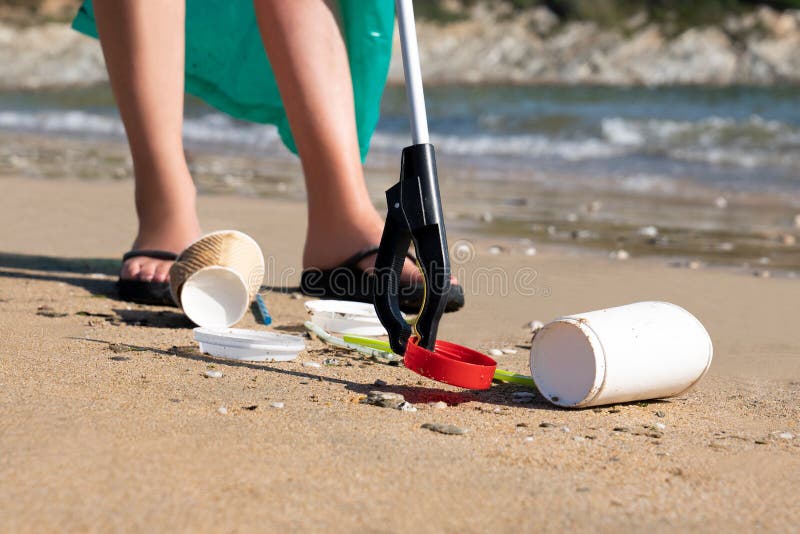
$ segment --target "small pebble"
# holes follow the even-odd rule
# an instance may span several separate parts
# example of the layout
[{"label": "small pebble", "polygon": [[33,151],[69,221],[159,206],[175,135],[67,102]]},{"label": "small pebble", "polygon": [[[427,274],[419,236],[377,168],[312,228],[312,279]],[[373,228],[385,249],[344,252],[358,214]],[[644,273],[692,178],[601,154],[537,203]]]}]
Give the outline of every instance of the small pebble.
[{"label": "small pebble", "polygon": [[416,412],[417,408],[412,404],[407,402],[407,401],[402,402],[398,407],[399,410],[407,412]]},{"label": "small pebble", "polygon": [[786,246],[791,246],[795,245],[797,241],[795,236],[791,234],[782,234],[780,237],[780,243]]},{"label": "small pebble", "polygon": [[655,414],[656,416],[661,418],[665,417],[665,413],[662,411],[656,411]]},{"label": "small pebble", "polygon": [[325,358],[327,359],[323,360],[322,364],[328,366],[336,366],[341,365],[341,363],[338,359],[334,358]]},{"label": "small pebble", "polygon": [[273,408],[279,409],[283,409],[285,407],[285,403],[283,402],[273,402],[269,405]]},{"label": "small pebble", "polygon": [[482,222],[489,223],[493,221],[493,216],[491,212],[484,212],[479,218]]},{"label": "small pebble", "polygon": [[654,424],[655,428],[659,429],[660,430],[664,430],[666,427],[666,425],[662,423],[658,422]]},{"label": "small pebble", "polygon": [[717,245],[717,249],[720,251],[727,252],[733,251],[735,247],[733,243],[729,242],[722,242]]},{"label": "small pebble", "polygon": [[433,423],[425,423],[420,427],[426,429],[436,432],[449,435],[465,435],[468,431],[467,429],[463,429],[454,425],[447,424]]},{"label": "small pebble", "polygon": [[209,370],[205,371],[204,376],[208,378],[220,378],[224,375],[221,371],[213,370]]},{"label": "small pebble", "polygon": [[615,427],[614,426],[613,431],[618,432],[630,432],[630,429],[627,427]]},{"label": "small pebble", "polygon": [[767,265],[771,263],[771,259],[769,257],[763,256],[759,258],[758,263],[761,265]]},{"label": "small pebble", "polygon": [[560,429],[562,432],[567,433],[571,432],[570,428],[566,426],[562,426]]},{"label": "small pebble", "polygon": [[757,270],[753,272],[753,276],[754,276],[758,278],[770,278],[772,273],[768,270]]},{"label": "small pebble", "polygon": [[525,439],[526,442],[532,442],[534,441],[534,437],[532,436],[527,436]]},{"label": "small pebble", "polygon": [[585,441],[585,438],[581,436],[576,436],[572,439],[577,442],[581,442]]},{"label": "small pebble", "polygon": [[228,409],[224,406],[220,406],[217,411],[221,414],[224,415],[228,414]]},{"label": "small pebble", "polygon": [[304,298],[304,296],[302,293],[298,292],[294,292],[291,294],[291,298],[295,300],[298,300]]},{"label": "small pebble", "polygon": [[305,367],[316,368],[321,368],[321,364],[316,362],[303,362],[303,364],[301,364]]},{"label": "small pebble", "polygon": [[503,248],[497,245],[493,245],[488,248],[488,252],[493,255],[497,255],[502,253],[503,252]]},{"label": "small pebble", "polygon": [[540,429],[541,428],[552,428],[556,426],[557,425],[547,422],[543,422],[539,424]]},{"label": "small pebble", "polygon": [[387,382],[383,380],[379,379],[376,379],[374,383],[375,386],[386,386],[387,384]]},{"label": "small pebble", "polygon": [[620,249],[615,251],[614,251],[609,254],[610,259],[622,261],[630,259],[630,255],[625,249]]},{"label": "small pebble", "polygon": [[692,260],[687,263],[687,268],[694,270],[700,269],[702,267],[702,263],[696,260]]},{"label": "small pebble", "polygon": [[714,201],[715,206],[720,209],[725,209],[728,205],[728,201],[725,197],[719,196]]},{"label": "small pebble", "polygon": [[569,222],[577,222],[578,220],[578,215],[575,213],[568,213],[566,216],[566,220]]},{"label": "small pebble", "polygon": [[794,439],[795,436],[790,432],[781,432],[777,434],[777,438],[788,440]]},{"label": "small pebble", "polygon": [[577,240],[589,239],[594,235],[588,230],[573,230],[570,234],[571,238]]},{"label": "small pebble", "polygon": [[490,349],[488,352],[489,355],[495,357],[501,356],[503,355],[503,351],[498,349]]},{"label": "small pebble", "polygon": [[645,237],[650,237],[652,238],[658,236],[659,232],[658,228],[654,226],[650,225],[651,226],[645,226],[638,229],[638,234]]},{"label": "small pebble", "polygon": [[428,404],[432,407],[432,408],[441,410],[449,408],[448,407],[447,403],[441,401],[436,401],[438,402]]},{"label": "small pebble", "polygon": [[500,351],[504,354],[516,354],[519,352],[515,349],[511,348],[504,348]]},{"label": "small pebble", "polygon": [[363,404],[368,404],[385,408],[396,409],[401,409],[401,406],[406,403],[403,395],[395,393],[376,391],[370,391],[366,397],[359,402]]},{"label": "small pebble", "polygon": [[534,247],[527,247],[524,252],[526,256],[535,256],[537,253],[537,249]]}]

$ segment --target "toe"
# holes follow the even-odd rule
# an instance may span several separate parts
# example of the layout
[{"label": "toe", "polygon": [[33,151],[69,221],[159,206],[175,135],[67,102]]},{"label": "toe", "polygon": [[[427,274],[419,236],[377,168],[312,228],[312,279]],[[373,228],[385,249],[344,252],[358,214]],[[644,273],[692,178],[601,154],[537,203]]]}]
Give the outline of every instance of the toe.
[{"label": "toe", "polygon": [[137,279],[148,282],[153,280],[157,267],[157,262],[150,261],[146,261],[141,264],[141,269]]},{"label": "toe", "polygon": [[169,273],[171,266],[173,262],[162,261],[157,264],[153,278],[153,282],[167,282],[169,277]]},{"label": "toe", "polygon": [[139,258],[132,258],[123,263],[120,273],[120,279],[136,279],[141,271],[141,264]]}]

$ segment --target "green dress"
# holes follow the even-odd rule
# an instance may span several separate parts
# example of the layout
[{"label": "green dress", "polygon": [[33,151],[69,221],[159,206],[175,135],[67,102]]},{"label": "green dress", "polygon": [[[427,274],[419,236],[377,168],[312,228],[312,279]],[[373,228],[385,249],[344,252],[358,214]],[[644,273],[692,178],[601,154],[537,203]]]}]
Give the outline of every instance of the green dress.
[{"label": "green dress", "polygon": [[[186,0],[186,38],[185,79],[186,91],[238,119],[276,125],[283,141],[290,150],[297,152],[274,76],[262,43],[251,0]],[[394,0],[339,0],[342,28],[350,62],[355,103],[357,129],[362,159],[366,157],[370,141],[379,117],[380,103],[387,76],[391,53],[394,13]],[[97,35],[91,0],[85,0],[73,22],[73,28],[92,37]],[[314,38],[312,28],[309,38]]]}]

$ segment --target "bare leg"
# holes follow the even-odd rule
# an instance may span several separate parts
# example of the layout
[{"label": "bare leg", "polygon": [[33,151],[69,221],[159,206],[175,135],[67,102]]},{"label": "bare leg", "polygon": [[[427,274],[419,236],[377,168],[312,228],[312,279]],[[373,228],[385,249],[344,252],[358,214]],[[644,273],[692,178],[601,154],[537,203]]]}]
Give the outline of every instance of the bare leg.
[{"label": "bare leg", "polygon": [[[356,130],[353,93],[347,53],[337,21],[335,9],[325,0],[254,0],[263,40],[280,89],[301,159],[307,187],[308,205],[308,229],[303,259],[304,267],[330,268],[338,265],[358,250],[379,244],[384,221],[372,204],[365,185]],[[407,279],[419,276],[415,266],[407,260],[403,277]],[[375,256],[363,260],[362,268],[372,267]]]},{"label": "bare leg", "polygon": [[[134,248],[167,250],[178,253],[201,233],[195,210],[195,190],[183,153],[182,132],[184,88],[184,32],[185,2],[176,0],[94,0],[94,11],[111,84],[127,134],[134,165],[136,193],[135,197],[139,226]],[[165,282],[171,262],[144,258],[133,258],[123,265],[122,277]]]}]

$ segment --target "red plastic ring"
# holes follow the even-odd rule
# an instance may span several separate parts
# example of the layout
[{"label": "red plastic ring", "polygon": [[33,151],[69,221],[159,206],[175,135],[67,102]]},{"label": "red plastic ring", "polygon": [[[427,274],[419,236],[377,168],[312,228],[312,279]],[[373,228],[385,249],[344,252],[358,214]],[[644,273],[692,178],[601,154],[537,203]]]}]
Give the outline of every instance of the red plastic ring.
[{"label": "red plastic ring", "polygon": [[404,357],[404,363],[407,368],[419,374],[437,381],[464,388],[476,390],[482,390],[490,388],[497,364],[493,359],[481,353],[466,347],[445,341],[437,340],[433,352],[417,345],[418,339],[412,336],[407,345]]}]

